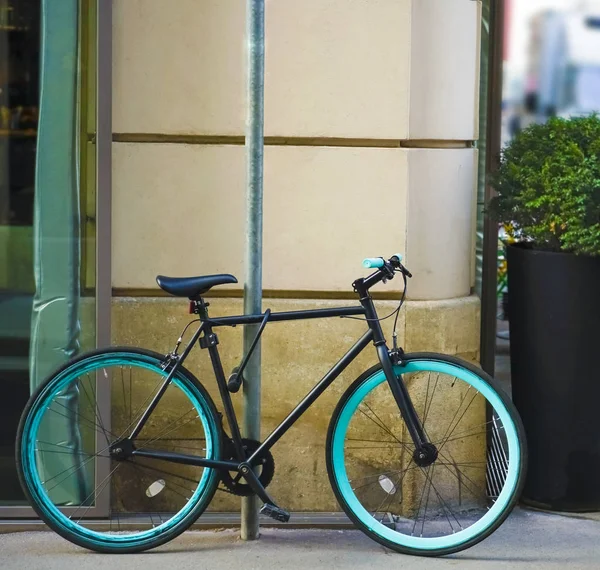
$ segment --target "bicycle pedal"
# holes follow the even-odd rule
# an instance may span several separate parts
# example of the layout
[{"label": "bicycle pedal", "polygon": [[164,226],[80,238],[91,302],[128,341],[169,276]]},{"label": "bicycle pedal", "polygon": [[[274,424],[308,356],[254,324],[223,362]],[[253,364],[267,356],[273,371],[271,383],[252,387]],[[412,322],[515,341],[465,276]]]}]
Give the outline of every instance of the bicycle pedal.
[{"label": "bicycle pedal", "polygon": [[290,514],[286,511],[275,505],[267,503],[265,503],[260,510],[260,513],[280,522],[288,522],[290,518]]}]

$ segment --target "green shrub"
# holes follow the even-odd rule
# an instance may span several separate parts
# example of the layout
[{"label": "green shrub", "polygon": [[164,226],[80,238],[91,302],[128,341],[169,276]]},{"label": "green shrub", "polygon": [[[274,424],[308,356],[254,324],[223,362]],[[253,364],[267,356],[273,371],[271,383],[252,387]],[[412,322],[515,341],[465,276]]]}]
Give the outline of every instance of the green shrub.
[{"label": "green shrub", "polygon": [[586,117],[566,119],[552,118],[545,124],[535,124],[521,131],[503,150],[499,169],[491,181],[499,195],[490,202],[490,213],[507,227],[512,237],[521,242],[528,242],[535,248],[553,251],[571,252],[577,254],[600,255],[600,117],[593,115]]}]

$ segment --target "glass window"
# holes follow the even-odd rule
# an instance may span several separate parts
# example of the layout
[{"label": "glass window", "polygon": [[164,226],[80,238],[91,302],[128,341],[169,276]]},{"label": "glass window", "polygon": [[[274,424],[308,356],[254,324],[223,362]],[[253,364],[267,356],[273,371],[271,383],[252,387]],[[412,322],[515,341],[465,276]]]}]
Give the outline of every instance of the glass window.
[{"label": "glass window", "polygon": [[89,95],[95,86],[90,78],[93,71],[86,65],[92,53],[91,0],[0,0],[0,384],[4,397],[0,398],[0,506],[25,504],[17,478],[14,459],[14,442],[20,414],[29,396],[49,373],[82,350],[95,346],[95,299],[94,234],[94,189],[93,98]]}]

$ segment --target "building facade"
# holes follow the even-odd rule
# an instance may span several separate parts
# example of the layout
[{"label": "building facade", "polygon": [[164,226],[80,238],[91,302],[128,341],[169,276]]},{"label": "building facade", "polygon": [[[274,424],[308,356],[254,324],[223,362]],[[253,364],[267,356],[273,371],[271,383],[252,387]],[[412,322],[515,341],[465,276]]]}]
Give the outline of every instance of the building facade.
[{"label": "building facade", "polygon": [[[110,54],[97,31],[106,2],[73,1],[62,26],[74,25],[73,44],[60,46],[71,54],[73,94],[55,94],[56,111],[64,113],[62,128],[75,126],[76,137],[49,159],[65,166],[61,179],[42,178],[45,153],[54,148],[43,135],[56,132],[58,119],[44,128],[44,99],[34,129],[38,147],[32,168],[37,172],[28,224],[0,220],[0,286],[4,347],[14,346],[14,311],[18,310],[21,375],[10,376],[25,396],[60,360],[96,344],[132,344],[167,353],[190,318],[185,300],[169,298],[156,287],[156,274],[186,276],[225,272],[237,275],[240,284],[216,288],[210,293],[211,315],[242,313],[245,225],[245,14],[242,0],[129,0],[112,2]],[[268,0],[266,6],[264,217],[264,306],[278,311],[352,304],[352,281],[363,274],[362,258],[402,253],[413,276],[398,329],[400,343],[407,351],[439,351],[477,361],[479,354],[479,300],[473,293],[475,270],[475,234],[481,3],[471,0]],[[348,318],[271,324],[263,335],[263,436],[267,435],[362,333],[365,324]],[[276,476],[270,489],[283,506],[300,511],[338,511],[326,478],[324,447],[328,419],[344,387],[375,361],[375,352],[367,350],[274,449]],[[241,329],[222,330],[220,347],[226,372],[239,363],[242,350]],[[380,316],[395,310],[403,286],[398,278],[374,291]],[[218,394],[205,353],[195,350],[187,363],[218,401]],[[10,480],[11,440],[5,437],[0,476]],[[0,516],[24,503],[15,492],[0,499]],[[42,71],[47,70],[60,47],[40,45]],[[239,499],[218,495],[212,509],[237,510]],[[49,316],[47,298],[63,297],[65,305]],[[103,100],[112,100],[112,130],[106,127]],[[101,150],[109,131],[112,165]],[[0,431],[15,436],[12,415]],[[8,176],[3,177],[11,199],[17,192]],[[51,3],[46,0],[47,16],[42,25],[50,26]],[[50,275],[52,287],[44,289],[41,274]],[[109,57],[111,74],[105,73],[103,57]],[[16,266],[27,276],[15,281]],[[77,166],[75,180],[64,178]],[[0,353],[6,362],[13,348]],[[391,337],[391,319],[383,330]],[[234,398],[241,412],[241,393]]]}]

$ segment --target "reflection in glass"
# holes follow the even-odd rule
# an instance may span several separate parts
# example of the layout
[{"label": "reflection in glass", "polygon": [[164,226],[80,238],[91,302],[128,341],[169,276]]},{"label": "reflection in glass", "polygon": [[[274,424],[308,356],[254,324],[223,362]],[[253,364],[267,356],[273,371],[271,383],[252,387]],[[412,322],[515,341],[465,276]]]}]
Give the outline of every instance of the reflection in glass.
[{"label": "reflection in glass", "polygon": [[0,399],[0,505],[23,503],[24,499],[17,477],[14,459],[14,442],[19,416],[29,396],[29,373],[28,366],[32,297],[34,290],[33,267],[33,208],[39,92],[40,0],[0,1],[0,383],[5,397]]},{"label": "reflection in glass", "polygon": [[[95,302],[93,284],[94,272],[84,267],[85,236],[90,236],[90,227],[82,226],[81,219],[94,219],[85,195],[92,191],[86,181],[93,180],[89,156],[93,156],[94,146],[90,141],[94,126],[88,119],[89,80],[90,70],[84,65],[89,57],[91,0],[0,0],[0,382],[10,397],[0,402],[0,505],[26,504],[14,468],[14,441],[18,419],[28,397],[49,374],[79,352],[94,345]],[[80,467],[83,448],[96,445],[79,421],[81,407],[86,405],[77,389],[67,389],[55,401],[61,412],[44,421],[40,428],[55,445],[60,445],[65,452],[49,454],[42,444],[38,449],[38,460],[49,476],[70,466]],[[81,501],[94,468],[93,463],[83,469],[76,483],[60,483],[53,491],[57,504],[73,504]],[[95,401],[95,382],[89,389]]]}]

